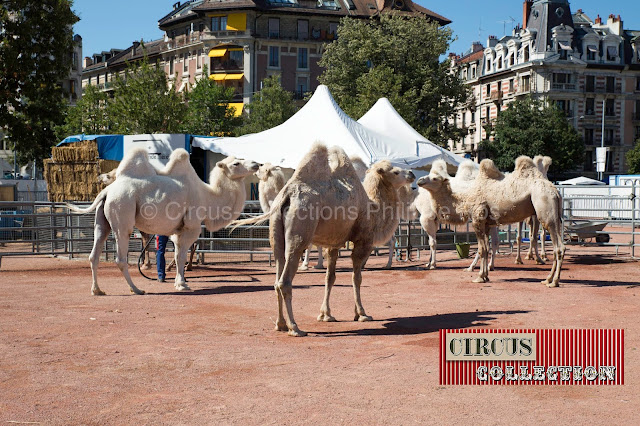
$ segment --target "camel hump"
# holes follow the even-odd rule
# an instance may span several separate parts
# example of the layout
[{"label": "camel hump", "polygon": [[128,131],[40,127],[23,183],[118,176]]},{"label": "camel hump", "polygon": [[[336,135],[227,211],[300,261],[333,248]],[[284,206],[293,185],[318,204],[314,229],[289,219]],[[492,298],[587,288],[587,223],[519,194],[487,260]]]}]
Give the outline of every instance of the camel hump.
[{"label": "camel hump", "polygon": [[500,180],[504,178],[504,174],[501,172],[499,170],[491,159],[483,159],[480,163],[478,174],[478,179],[489,179]]},{"label": "camel hump", "polygon": [[144,148],[134,148],[126,153],[123,159],[120,163],[116,171],[116,178],[122,175],[130,177],[143,177],[156,175],[157,173],[156,169],[151,164],[149,160],[148,151]]},{"label": "camel hump", "polygon": [[467,159],[460,164],[457,171],[455,176],[457,180],[470,180],[474,179],[478,172],[476,165],[472,160]]},{"label": "camel hump", "polygon": [[523,171],[529,169],[537,169],[536,165],[533,160],[529,157],[524,155],[518,157],[515,162],[515,167],[514,172],[518,172]]},{"label": "camel hump", "polygon": [[534,157],[533,161],[538,169],[542,172],[545,173],[547,172],[552,163],[552,161],[551,157],[547,156],[538,155]]},{"label": "camel hump", "polygon": [[332,176],[342,178],[350,178],[359,181],[360,177],[353,164],[352,161],[343,149],[337,146],[332,146],[328,152],[328,158]]},{"label": "camel hump", "polygon": [[191,170],[192,166],[191,167],[189,154],[184,148],[180,148],[173,151],[170,156],[167,164],[162,170],[158,171],[158,174],[163,175],[176,176],[180,176],[188,174]]},{"label": "camel hump", "polygon": [[318,180],[328,181],[330,177],[331,173],[329,165],[328,150],[326,146],[320,142],[315,142],[310,150],[300,162],[292,178],[300,181],[311,182]]},{"label": "camel hump", "polygon": [[431,168],[431,173],[434,173],[444,177],[449,177],[449,175],[447,169],[447,165],[445,161],[440,159],[433,161]]}]

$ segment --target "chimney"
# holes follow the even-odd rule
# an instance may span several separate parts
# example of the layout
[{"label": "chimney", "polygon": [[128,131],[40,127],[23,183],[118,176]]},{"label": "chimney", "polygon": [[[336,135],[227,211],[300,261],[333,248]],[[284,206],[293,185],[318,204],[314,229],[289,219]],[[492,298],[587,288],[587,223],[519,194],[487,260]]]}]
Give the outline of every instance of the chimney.
[{"label": "chimney", "polygon": [[138,41],[134,41],[132,45],[132,57],[134,57],[137,53],[137,49],[140,45],[140,42]]},{"label": "chimney", "polygon": [[523,4],[523,23],[522,28],[526,30],[528,22],[528,17],[531,11],[532,1],[533,0],[525,0]]},{"label": "chimney", "polygon": [[476,41],[477,42],[473,42],[472,47],[472,53],[476,53],[476,52],[484,50],[484,48],[482,44],[480,42]]},{"label": "chimney", "polygon": [[84,60],[84,68],[88,68],[86,67],[93,65],[93,62],[91,58],[89,57],[85,57]]},{"label": "chimney", "polygon": [[490,35],[487,41],[487,47],[492,48],[493,48],[498,45],[498,40],[496,36]]},{"label": "chimney", "polygon": [[602,24],[602,20],[600,16],[598,14],[597,16],[594,23],[597,25],[601,25]]},{"label": "chimney", "polygon": [[181,2],[179,1],[175,3],[174,2],[173,9],[174,10],[178,9],[181,5]]}]

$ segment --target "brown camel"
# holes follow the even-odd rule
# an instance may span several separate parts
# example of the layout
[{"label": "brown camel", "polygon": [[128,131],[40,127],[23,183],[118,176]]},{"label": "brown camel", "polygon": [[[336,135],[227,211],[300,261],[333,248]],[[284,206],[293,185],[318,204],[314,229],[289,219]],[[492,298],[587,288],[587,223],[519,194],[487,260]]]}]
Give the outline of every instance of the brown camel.
[{"label": "brown camel", "polygon": [[[335,147],[329,149],[317,143],[301,162],[295,173],[277,197],[270,212],[256,218],[234,222],[238,225],[257,223],[270,218],[270,240],[276,262],[276,275],[275,286],[278,302],[278,317],[276,329],[280,331],[288,331],[291,336],[303,336],[307,334],[299,329],[294,319],[292,305],[292,282],[297,270],[301,255],[311,243],[325,247],[328,254],[328,265],[325,282],[325,294],[318,321],[335,321],[330,309],[329,300],[334,281],[338,251],[348,241],[352,242],[353,284],[355,303],[355,321],[371,321],[371,317],[366,314],[360,299],[361,272],[374,246],[388,241],[399,223],[399,206],[397,188],[416,179],[413,173],[391,165],[388,161],[381,161],[373,165],[362,184],[348,157],[342,149]],[[283,304],[287,311],[286,321],[283,313]]]}]

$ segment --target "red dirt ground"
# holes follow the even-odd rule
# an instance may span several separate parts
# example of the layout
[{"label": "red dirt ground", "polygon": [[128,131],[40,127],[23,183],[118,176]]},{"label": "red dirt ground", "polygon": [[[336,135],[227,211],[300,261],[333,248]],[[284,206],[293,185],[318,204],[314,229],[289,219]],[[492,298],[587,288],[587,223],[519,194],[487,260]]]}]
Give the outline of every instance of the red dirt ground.
[{"label": "red dirt ground", "polygon": [[[461,270],[470,260],[457,260],[452,252],[441,252],[438,271],[417,271],[414,264],[397,263],[392,272],[376,269],[385,263],[384,257],[371,258],[364,276],[362,294],[364,306],[375,322],[352,323],[353,303],[348,259],[342,259],[331,304],[338,323],[316,323],[323,292],[323,274],[315,271],[299,273],[294,282],[294,309],[298,324],[310,336],[296,339],[272,330],[276,315],[273,269],[265,265],[207,265],[188,273],[193,293],[174,293],[172,284],[146,281],[131,268],[135,283],[149,294],[133,296],[113,263],[100,265],[100,286],[109,296],[90,296],[90,270],[86,260],[74,261],[44,257],[3,258],[0,273],[0,422],[32,422],[46,424],[359,424],[507,423],[638,424],[640,364],[638,345],[640,330],[638,263],[605,254],[602,250],[572,246],[568,248],[561,288],[549,289],[540,284],[550,266],[514,265],[512,256],[500,255],[489,284],[471,284],[474,274]],[[439,386],[438,381],[438,329],[471,327],[494,328],[625,328],[625,386],[596,386]]]}]

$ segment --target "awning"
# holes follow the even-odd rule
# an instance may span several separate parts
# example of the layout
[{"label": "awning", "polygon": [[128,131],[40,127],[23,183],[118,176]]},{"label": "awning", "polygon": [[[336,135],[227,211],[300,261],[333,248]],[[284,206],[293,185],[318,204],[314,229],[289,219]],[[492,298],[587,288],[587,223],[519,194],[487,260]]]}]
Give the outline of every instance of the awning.
[{"label": "awning", "polygon": [[212,80],[217,81],[228,81],[239,80],[243,79],[244,75],[243,73],[237,74],[216,73],[218,74],[212,74],[208,77]]},{"label": "awning", "polygon": [[598,53],[598,50],[596,46],[591,45],[590,44],[587,48],[589,52],[596,53]]},{"label": "awning", "polygon": [[242,103],[229,103],[229,106],[235,108],[234,116],[237,117],[241,116],[243,111],[244,104]]},{"label": "awning", "polygon": [[571,46],[561,42],[558,42],[559,47],[563,50],[571,51],[573,49],[570,47]]},{"label": "awning", "polygon": [[243,79],[244,75],[245,74],[241,73],[239,74],[227,74],[225,79],[226,81],[233,80],[239,80]]},{"label": "awning", "polygon": [[223,57],[226,53],[228,49],[226,48],[213,48],[215,49],[211,49],[208,55],[210,57]]},{"label": "awning", "polygon": [[617,56],[617,47],[613,46],[608,46],[607,48],[607,52],[609,56],[613,57]]}]

